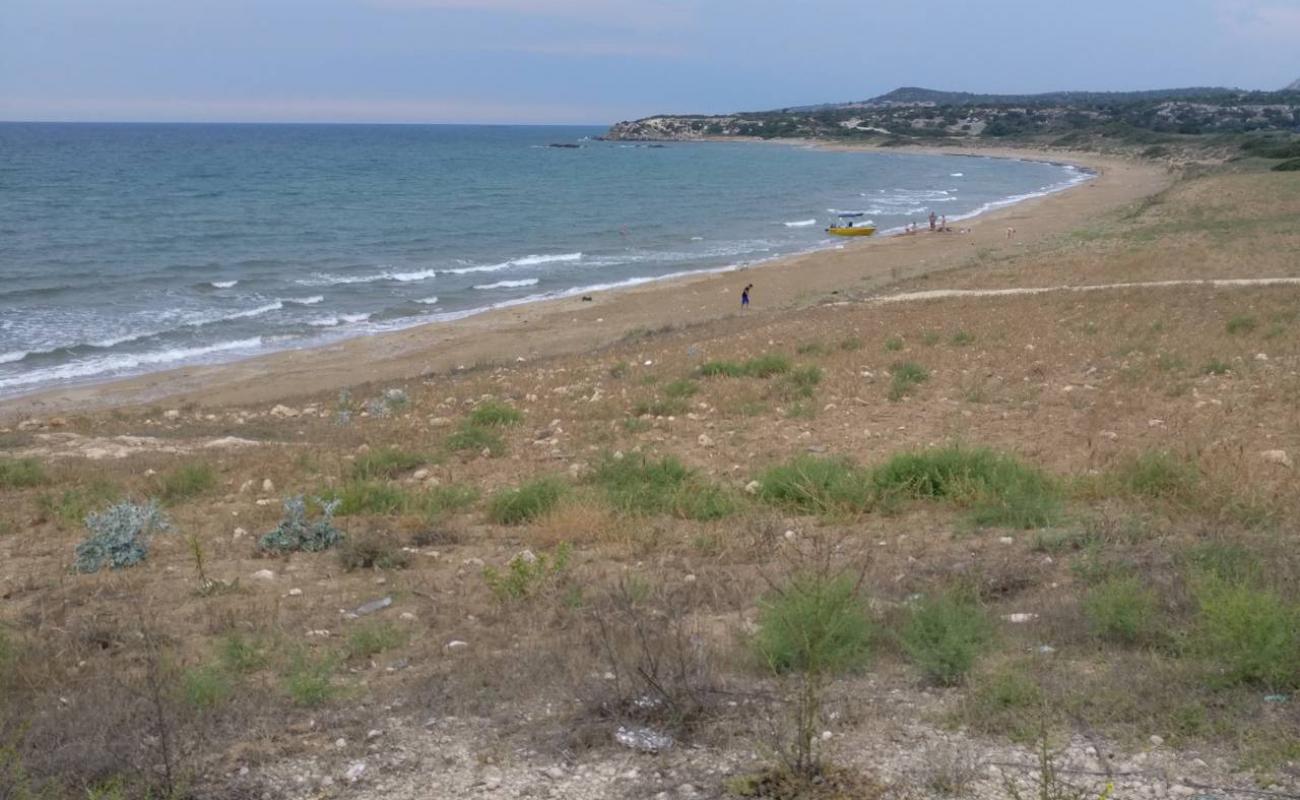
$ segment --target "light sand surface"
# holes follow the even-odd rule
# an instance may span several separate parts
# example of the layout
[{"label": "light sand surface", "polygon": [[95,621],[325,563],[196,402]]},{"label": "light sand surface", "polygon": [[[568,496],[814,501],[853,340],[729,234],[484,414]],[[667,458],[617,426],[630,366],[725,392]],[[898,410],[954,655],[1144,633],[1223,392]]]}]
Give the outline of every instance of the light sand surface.
[{"label": "light sand surface", "polygon": [[1163,190],[1175,179],[1163,165],[1078,153],[980,149],[972,151],[941,149],[904,151],[1041,159],[1072,163],[1097,171],[1097,177],[1072,189],[1030,200],[952,225],[971,228],[968,233],[930,233],[846,241],[843,248],[776,260],[723,273],[705,273],[598,293],[590,303],[571,297],[497,310],[456,321],[430,324],[314,348],[282,352],[222,365],[193,366],[108,382],[40,392],[0,401],[0,421],[158,403],[216,405],[271,403],[370,382],[398,381],[485,363],[512,362],[593,350],[623,338],[631,331],[703,324],[739,313],[740,288],[753,282],[751,316],[782,313],[837,296],[856,297],[876,292],[894,282],[960,266],[980,252],[986,255],[1013,252],[1076,228],[1107,211]]}]

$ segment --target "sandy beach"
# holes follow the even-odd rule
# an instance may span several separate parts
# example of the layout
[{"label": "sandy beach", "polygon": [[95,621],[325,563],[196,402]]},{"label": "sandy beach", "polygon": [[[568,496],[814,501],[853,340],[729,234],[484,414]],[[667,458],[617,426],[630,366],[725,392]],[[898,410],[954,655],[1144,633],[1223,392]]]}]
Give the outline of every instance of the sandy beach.
[{"label": "sandy beach", "polygon": [[391,333],[358,338],[317,348],[287,351],[225,364],[184,367],[120,380],[42,391],[0,401],[0,421],[9,423],[32,416],[62,415],[158,403],[216,406],[280,402],[366,383],[400,381],[488,363],[515,362],[594,350],[639,331],[701,325],[737,314],[740,287],[753,282],[751,316],[769,315],[824,301],[877,294],[896,282],[960,267],[974,256],[1015,252],[1076,228],[1088,220],[1166,188],[1173,180],[1163,166],[1084,153],[993,149],[959,150],[943,148],[907,152],[1050,160],[1090,168],[1097,177],[1068,190],[1018,203],[950,226],[951,233],[893,236],[846,242],[843,248],[779,259],[726,272],[701,273],[595,294],[590,302],[572,296],[488,312],[453,322],[432,323]]}]

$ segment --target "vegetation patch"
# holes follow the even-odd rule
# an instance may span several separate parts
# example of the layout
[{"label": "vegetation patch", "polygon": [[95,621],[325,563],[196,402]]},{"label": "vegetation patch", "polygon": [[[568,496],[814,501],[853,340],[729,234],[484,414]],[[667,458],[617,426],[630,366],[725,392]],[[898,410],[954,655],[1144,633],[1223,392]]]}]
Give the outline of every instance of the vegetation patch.
[{"label": "vegetation patch", "polygon": [[874,500],[870,473],[846,459],[824,458],[809,455],[798,457],[782,465],[771,467],[759,476],[758,496],[767,503],[799,512],[823,515],[862,513],[871,509]]},{"label": "vegetation patch", "polygon": [[923,599],[914,606],[899,635],[899,640],[908,656],[922,671],[927,679],[939,685],[950,686],[961,683],[991,640],[993,629],[985,613],[971,598],[954,592]]},{"label": "vegetation patch", "polygon": [[519,600],[533,595],[542,589],[558,581],[567,571],[573,549],[566,543],[560,543],[551,554],[535,554],[531,551],[523,551],[512,558],[502,571],[489,566],[483,569],[483,577],[490,590],[502,601]]},{"label": "vegetation patch", "polygon": [[419,454],[405,451],[395,447],[383,447],[364,453],[353,462],[350,473],[353,480],[364,481],[383,479],[392,479],[415,469],[426,463],[426,458]]},{"label": "vegetation patch", "polygon": [[813,397],[816,387],[822,379],[823,375],[822,370],[816,366],[805,366],[790,371],[782,377],[775,387],[777,394],[784,399],[791,400],[802,398],[808,399]]},{"label": "vegetation patch", "polygon": [[1288,691],[1300,687],[1300,609],[1284,600],[1276,593],[1245,582],[1233,582],[1214,577],[1201,579],[1196,591],[1200,614],[1193,634],[1193,647],[1219,665],[1218,679],[1226,683],[1251,685],[1274,691]]},{"label": "vegetation patch", "polygon": [[616,510],[634,514],[672,514],[683,519],[712,520],[728,516],[736,510],[736,502],[732,495],[721,487],[704,480],[671,455],[656,459],[640,454],[621,457],[606,456],[596,468],[592,480],[603,489],[608,501]]},{"label": "vegetation patch", "polygon": [[497,457],[505,453],[505,445],[500,435],[489,428],[466,422],[448,436],[444,445],[453,452],[486,453],[492,457]]},{"label": "vegetation patch", "polygon": [[0,488],[26,488],[40,485],[46,482],[47,477],[41,464],[37,460],[29,458],[20,459],[0,458]]},{"label": "vegetation patch", "polygon": [[495,401],[485,401],[473,409],[469,416],[469,422],[473,425],[483,427],[505,427],[515,425],[522,421],[522,414],[516,409],[509,405]]},{"label": "vegetation patch", "polygon": [[141,504],[123,502],[112,506],[101,513],[88,515],[85,524],[91,535],[75,548],[74,570],[84,573],[95,573],[105,566],[115,569],[133,566],[144,561],[148,557],[149,540],[154,533],[171,530],[170,522],[154,500]]},{"label": "vegetation patch", "polygon": [[1149,450],[1123,460],[1110,473],[1109,478],[1114,487],[1123,493],[1142,498],[1189,502],[1195,498],[1195,493],[1201,479],[1200,473],[1196,466],[1168,451],[1158,450]]},{"label": "vegetation patch", "polygon": [[569,489],[565,484],[554,478],[542,478],[522,485],[516,488],[503,490],[493,495],[488,501],[488,519],[495,524],[508,525],[518,525],[534,520],[554,508]]},{"label": "vegetation patch", "polygon": [[347,640],[346,651],[350,659],[368,659],[381,653],[404,646],[409,641],[409,631],[391,622],[373,622],[362,624],[352,631]]},{"label": "vegetation patch", "polygon": [[972,509],[973,522],[980,525],[1029,529],[1049,526],[1060,514],[1061,498],[1057,484],[1040,470],[1025,464],[1014,457],[985,448],[968,448],[954,445],[895,456],[874,471],[872,477],[875,488],[887,499],[941,499]]},{"label": "vegetation patch", "polygon": [[766,354],[743,362],[717,361],[708,362],[700,366],[697,373],[703,377],[734,377],[767,378],[787,372],[793,367],[790,361],[786,356],[778,354]]},{"label": "vegetation patch", "polygon": [[205,463],[191,463],[183,466],[165,475],[161,480],[160,495],[163,502],[170,505],[198,496],[212,489],[216,483],[216,475],[211,466]]},{"label": "vegetation patch", "polygon": [[290,552],[294,551],[317,552],[329,549],[344,539],[344,533],[333,525],[333,517],[340,500],[327,501],[315,498],[319,513],[314,519],[310,518],[305,497],[300,495],[285,499],[283,504],[284,514],[276,528],[262,537],[258,544],[260,549],[270,552]]},{"label": "vegetation patch", "polygon": [[911,394],[916,387],[930,379],[930,373],[926,368],[914,362],[896,362],[891,368],[891,381],[888,393],[888,398],[896,402]]},{"label": "vegetation patch", "polygon": [[1110,576],[1089,590],[1083,601],[1083,610],[1092,634],[1102,640],[1120,644],[1131,645],[1150,640],[1161,627],[1158,600],[1154,592],[1135,576],[1130,575]]}]

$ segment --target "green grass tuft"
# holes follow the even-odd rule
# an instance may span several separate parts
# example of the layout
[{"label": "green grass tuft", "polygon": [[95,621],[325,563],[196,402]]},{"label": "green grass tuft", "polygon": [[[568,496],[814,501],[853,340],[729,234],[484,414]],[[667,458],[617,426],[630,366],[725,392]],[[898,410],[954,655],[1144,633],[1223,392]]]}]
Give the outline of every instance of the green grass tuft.
[{"label": "green grass tuft", "polygon": [[456,452],[478,453],[486,450],[490,456],[497,457],[505,453],[505,444],[501,437],[492,430],[466,422],[448,436],[445,442],[447,449]]},{"label": "green grass tuft", "polygon": [[349,473],[354,480],[365,481],[380,479],[391,479],[413,470],[427,463],[427,459],[420,454],[409,452],[393,447],[384,447],[364,453],[355,460]]},{"label": "green grass tuft", "polygon": [[793,367],[790,361],[786,356],[778,354],[768,354],[751,359],[741,363],[725,361],[708,362],[699,367],[698,374],[704,377],[740,377],[767,378],[787,372]]},{"label": "green grass tuft", "polygon": [[1083,601],[1083,609],[1089,628],[1093,635],[1103,640],[1121,644],[1133,645],[1148,640],[1159,629],[1160,621],[1157,617],[1159,610],[1156,594],[1135,576],[1111,576],[1089,590]]},{"label": "green grass tuft", "polygon": [[1142,498],[1189,502],[1194,499],[1201,475],[1195,465],[1167,451],[1150,450],[1125,459],[1109,473],[1110,481],[1119,491]]},{"label": "green grass tuft", "polygon": [[758,496],[767,503],[791,510],[822,515],[853,514],[870,510],[874,500],[869,472],[844,459],[822,458],[811,456],[800,456],[785,464],[771,467],[760,476]]},{"label": "green grass tuft", "polygon": [[890,337],[885,340],[884,346],[886,351],[893,352],[901,351],[904,347],[904,341],[899,337]]},{"label": "green grass tuft", "polygon": [[688,379],[681,379],[670,383],[663,387],[663,391],[666,396],[672,399],[684,399],[689,398],[695,395],[699,392],[699,385],[695,382]]},{"label": "green grass tuft", "polygon": [[807,399],[813,397],[816,387],[822,379],[823,375],[822,370],[816,366],[807,366],[791,370],[777,383],[776,390],[777,394],[788,401],[800,398]]},{"label": "green grass tuft", "polygon": [[522,421],[522,414],[516,409],[509,405],[494,401],[484,401],[472,410],[469,416],[469,422],[473,425],[481,427],[506,427],[515,425]]},{"label": "green grass tuft", "polygon": [[1196,590],[1200,613],[1191,644],[1195,650],[1217,662],[1220,667],[1218,678],[1229,685],[1240,684],[1256,686],[1271,691],[1288,691],[1300,688],[1300,608],[1283,600],[1277,593],[1242,582],[1230,582],[1216,578],[1201,578]]},{"label": "green grass tuft", "polygon": [[1217,376],[1227,374],[1231,371],[1231,365],[1223,361],[1217,359],[1213,359],[1202,366],[1201,373],[1205,375],[1215,375]]},{"label": "green grass tuft", "polygon": [[937,597],[924,599],[913,609],[899,636],[903,649],[930,681],[943,686],[953,686],[962,682],[992,638],[993,628],[983,610],[968,598],[954,594],[945,594]]},{"label": "green grass tuft", "polygon": [[981,525],[1029,529],[1049,526],[1059,515],[1061,503],[1059,488],[1047,475],[1011,456],[988,449],[948,446],[895,456],[873,471],[873,484],[880,493],[889,499],[941,499],[972,509],[974,523]]},{"label": "green grass tuft", "polygon": [[204,463],[192,463],[184,465],[162,477],[159,495],[164,503],[173,504],[198,496],[212,489],[216,484],[216,475],[211,466]]},{"label": "green grass tuft", "polygon": [[670,513],[683,519],[712,520],[728,516],[736,510],[736,502],[730,493],[719,487],[704,481],[675,458],[666,456],[656,460],[635,454],[619,459],[607,456],[596,468],[591,480],[602,487],[610,505],[617,510],[627,513],[648,515]]},{"label": "green grass tuft", "polygon": [[766,595],[760,603],[757,632],[753,641],[757,655],[766,666],[778,674],[794,672],[822,675],[844,673],[864,666],[869,658],[873,629],[853,576],[843,574],[838,576],[797,575],[785,584]]},{"label": "green grass tuft", "polygon": [[554,508],[569,489],[565,484],[554,478],[542,478],[522,485],[516,488],[499,491],[490,498],[488,505],[488,518],[491,522],[502,525],[517,525],[534,520]]},{"label": "green grass tuft", "polygon": [[346,649],[349,659],[368,659],[383,652],[404,646],[409,640],[409,631],[391,622],[374,622],[364,624],[355,629],[348,637]]},{"label": "green grass tuft", "polygon": [[909,395],[916,387],[930,379],[930,373],[926,368],[914,362],[898,362],[891,367],[891,382],[888,394],[889,400],[898,401]]},{"label": "green grass tuft", "polygon": [[332,679],[337,664],[333,656],[314,657],[300,652],[293,657],[281,676],[281,685],[294,704],[303,707],[318,707],[323,705],[335,696],[336,692]]},{"label": "green grass tuft", "polygon": [[41,485],[47,481],[47,477],[41,464],[37,460],[29,458],[20,459],[0,458],[0,488],[26,488]]},{"label": "green grass tuft", "polygon": [[1258,321],[1255,317],[1248,315],[1235,315],[1228,320],[1226,327],[1226,332],[1233,335],[1249,333],[1254,331],[1258,326]]}]

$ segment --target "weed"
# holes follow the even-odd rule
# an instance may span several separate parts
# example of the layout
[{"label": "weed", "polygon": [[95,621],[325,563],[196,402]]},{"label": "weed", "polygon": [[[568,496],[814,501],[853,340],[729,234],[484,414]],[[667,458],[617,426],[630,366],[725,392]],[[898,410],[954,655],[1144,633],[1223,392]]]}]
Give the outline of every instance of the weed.
[{"label": "weed", "polygon": [[1196,466],[1166,451],[1148,450],[1136,456],[1125,459],[1111,474],[1111,480],[1121,490],[1136,497],[1184,501],[1192,501],[1201,476]]},{"label": "weed", "polygon": [[941,339],[939,333],[932,331],[927,331],[920,337],[923,344],[928,347],[932,347],[938,344]]},{"label": "weed", "polygon": [[900,634],[900,642],[911,660],[919,666],[928,679],[939,685],[950,686],[960,684],[974,665],[976,659],[987,645],[992,635],[992,627],[984,611],[969,598],[951,593],[923,600],[914,607]]},{"label": "weed", "polygon": [[801,456],[785,464],[769,468],[759,478],[758,497],[771,504],[793,510],[824,515],[843,513],[859,513],[869,510],[874,502],[869,473],[847,460]]},{"label": "weed", "polygon": [[502,455],[505,450],[504,441],[495,431],[466,422],[446,438],[445,445],[450,451],[479,453],[485,451],[493,458]]},{"label": "weed", "polygon": [[161,481],[160,496],[164,503],[171,505],[207,492],[216,484],[216,476],[210,465],[203,463],[193,463],[185,465],[163,477]]},{"label": "weed", "polygon": [[409,507],[410,499],[407,493],[400,487],[385,482],[371,481],[350,481],[337,490],[322,492],[322,496],[331,500],[335,505],[334,513],[342,517],[366,514],[386,515],[402,513]]},{"label": "weed", "polygon": [[616,379],[620,379],[626,376],[630,370],[630,365],[625,361],[620,361],[611,366],[608,371],[610,376]]},{"label": "weed", "polygon": [[281,676],[281,685],[294,704],[303,707],[318,707],[329,701],[337,693],[333,683],[333,675],[337,665],[335,659],[330,655],[314,657],[304,652],[299,652],[294,655]]},{"label": "weed", "polygon": [[736,378],[745,376],[745,369],[743,364],[729,361],[713,361],[702,364],[696,372],[702,377],[731,377]]},{"label": "weed", "polygon": [[972,508],[975,524],[1027,529],[1047,526],[1059,515],[1060,495],[1055,483],[1039,470],[1024,464],[1014,457],[983,448],[949,446],[895,456],[874,471],[873,482],[878,491],[889,498],[925,498],[942,499]]},{"label": "weed", "polygon": [[971,344],[975,341],[975,337],[971,334],[963,330],[958,330],[950,339],[951,344],[955,346],[967,346]]},{"label": "weed", "polygon": [[499,491],[491,497],[488,504],[488,519],[494,523],[504,525],[516,525],[531,521],[554,508],[567,491],[566,485],[553,478],[542,478],[522,485],[517,488]]},{"label": "weed", "polygon": [[663,390],[665,395],[669,398],[674,399],[684,399],[689,398],[695,395],[699,392],[699,387],[697,383],[688,379],[681,379],[670,383],[665,386]]},{"label": "weed", "polygon": [[52,495],[42,494],[38,501],[42,510],[69,522],[81,522],[94,508],[115,503],[121,498],[121,489],[116,485],[106,481],[95,481],[83,487],[76,487],[64,490],[56,500]]},{"label": "weed", "polygon": [[1218,359],[1213,359],[1202,366],[1201,373],[1205,375],[1214,375],[1218,376],[1228,374],[1231,370],[1231,366],[1227,363]]},{"label": "weed", "polygon": [[1258,326],[1258,321],[1255,317],[1248,315],[1235,315],[1228,320],[1226,327],[1226,332],[1232,335],[1249,333],[1254,331]]},{"label": "weed", "polygon": [[234,686],[228,674],[218,665],[210,664],[185,670],[181,677],[181,687],[186,702],[192,707],[201,711],[209,711],[223,704],[234,692]]},{"label": "weed", "polygon": [[813,356],[813,357],[826,355],[829,351],[827,347],[820,341],[814,341],[801,344],[796,348],[796,354],[804,356]]},{"label": "weed", "polygon": [[783,398],[789,400],[800,398],[807,399],[813,397],[816,387],[822,379],[822,370],[816,366],[806,366],[791,371],[782,378],[776,387],[777,394]]},{"label": "weed", "polygon": [[292,551],[319,552],[330,548],[344,539],[344,533],[333,525],[333,516],[340,502],[336,500],[325,501],[318,498],[313,499],[321,513],[315,520],[309,520],[306,500],[302,495],[286,498],[283,502],[284,515],[277,527],[259,540],[258,548],[271,552],[288,552]]},{"label": "weed", "polygon": [[76,547],[74,567],[78,572],[92,573],[107,565],[114,570],[138,564],[147,559],[149,539],[155,532],[164,532],[171,529],[170,522],[154,500],[142,504],[123,502],[112,506],[103,512],[89,515],[84,522],[91,535]]},{"label": "weed", "polygon": [[386,570],[403,569],[409,566],[411,558],[382,533],[371,532],[346,539],[337,550],[340,563],[346,570],[367,569]]},{"label": "weed", "polygon": [[792,366],[788,358],[779,354],[766,354],[741,363],[726,361],[707,362],[699,367],[698,374],[703,377],[740,377],[767,378],[790,371]]},{"label": "weed", "polygon": [[269,662],[269,655],[263,641],[249,639],[237,632],[232,632],[224,637],[219,648],[218,654],[222,664],[226,669],[237,674],[248,674],[264,668]]},{"label": "weed", "polygon": [[893,352],[901,351],[904,347],[904,341],[899,337],[890,337],[885,340],[884,346],[886,351]]},{"label": "weed", "polygon": [[625,430],[630,433],[641,433],[649,430],[652,426],[650,422],[636,417],[630,417],[624,420],[622,424]]},{"label": "weed", "polygon": [[409,632],[391,622],[375,622],[361,625],[350,634],[346,646],[348,657],[354,659],[368,659],[383,652],[404,646],[409,639]]},{"label": "weed", "polygon": [[891,382],[887,397],[893,401],[899,401],[911,393],[913,389],[929,379],[930,373],[926,368],[914,362],[898,362],[891,367]]},{"label": "weed", "polygon": [[679,398],[670,398],[639,401],[633,408],[632,414],[636,417],[648,416],[657,417],[674,417],[685,413],[688,407],[685,401]]},{"label": "weed", "polygon": [[473,409],[469,417],[470,424],[481,427],[506,427],[515,425],[522,421],[522,414],[516,409],[509,405],[494,401],[485,401]]},{"label": "weed", "polygon": [[1300,687],[1300,610],[1286,602],[1276,593],[1241,582],[1234,583],[1215,578],[1202,578],[1196,592],[1199,608],[1199,618],[1193,636],[1193,647],[1219,664],[1221,669],[1220,677],[1225,683],[1255,685],[1268,690],[1285,691]]},{"label": "weed", "polygon": [[1034,726],[1031,717],[1033,710],[1040,708],[1044,699],[1044,692],[1025,665],[1017,662],[1001,663],[989,671],[977,671],[971,676],[969,689],[965,695],[960,713],[965,722],[974,729],[984,733],[1007,733],[1015,740],[1025,741],[1033,736]]},{"label": "weed", "polygon": [[1155,593],[1135,576],[1111,576],[1090,589],[1083,601],[1083,609],[1091,633],[1100,639],[1122,644],[1135,644],[1149,639],[1158,628],[1158,603]]},{"label": "weed", "polygon": [[479,499],[479,490],[473,487],[451,484],[430,487],[415,501],[428,520],[436,520],[450,513],[463,510],[473,505]]},{"label": "weed", "polygon": [[393,447],[384,447],[364,453],[355,460],[350,470],[351,478],[357,481],[364,481],[395,478],[426,463],[425,457],[419,454],[409,452]]},{"label": "weed", "polygon": [[542,554],[538,555],[528,551],[520,552],[508,562],[504,572],[488,566],[483,569],[483,577],[490,590],[502,601],[519,600],[535,594],[539,589],[556,580],[566,572],[571,556],[571,547],[566,543],[560,543],[552,555]]},{"label": "weed", "polygon": [[860,350],[864,345],[864,341],[858,337],[849,337],[842,340],[839,345],[839,349],[843,351],[850,352]]},{"label": "weed", "polygon": [[718,519],[734,513],[735,503],[731,495],[719,487],[701,480],[678,460],[668,455],[657,460],[642,455],[633,455],[620,459],[605,457],[593,473],[593,481],[602,487],[610,504],[619,511],[637,514],[652,514],[671,513],[684,519],[707,520]]},{"label": "weed", "polygon": [[46,482],[47,476],[41,464],[37,460],[29,458],[20,459],[0,458],[0,488],[25,488],[40,485]]}]

